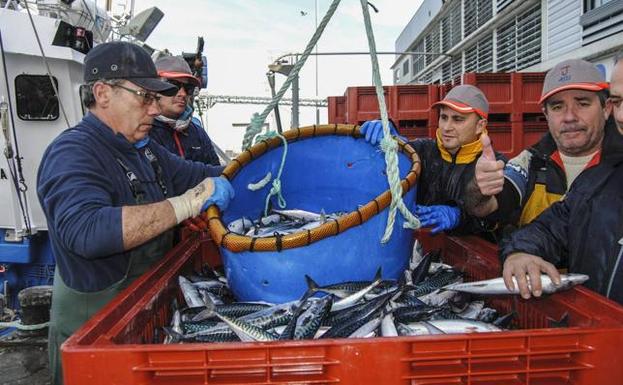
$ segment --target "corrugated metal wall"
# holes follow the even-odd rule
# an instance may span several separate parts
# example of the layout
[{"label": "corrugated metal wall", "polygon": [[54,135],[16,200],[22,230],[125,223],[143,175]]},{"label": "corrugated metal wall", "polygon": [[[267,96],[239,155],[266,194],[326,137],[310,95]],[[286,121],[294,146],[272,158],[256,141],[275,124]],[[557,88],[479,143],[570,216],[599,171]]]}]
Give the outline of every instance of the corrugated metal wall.
[{"label": "corrugated metal wall", "polygon": [[551,59],[578,48],[582,46],[582,28],[579,23],[579,19],[582,13],[582,0],[558,0],[556,1],[547,1],[547,48],[546,52],[547,56],[545,59]]}]

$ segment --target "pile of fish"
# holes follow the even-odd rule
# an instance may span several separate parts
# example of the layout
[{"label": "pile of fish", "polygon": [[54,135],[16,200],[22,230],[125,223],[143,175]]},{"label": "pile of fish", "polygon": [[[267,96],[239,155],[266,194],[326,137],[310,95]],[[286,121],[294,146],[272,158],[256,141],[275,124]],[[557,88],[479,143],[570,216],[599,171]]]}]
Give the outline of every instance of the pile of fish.
[{"label": "pile of fish", "polygon": [[403,276],[398,280],[382,280],[380,268],[370,281],[343,282],[325,286],[319,286],[312,277],[306,276],[308,289],[301,299],[282,304],[236,302],[227,285],[225,277],[209,268],[202,274],[178,278],[187,307],[179,309],[174,303],[173,318],[170,326],[164,328],[166,343],[246,341],[263,341],[338,338],[363,338],[379,336],[393,336],[500,331],[509,326],[515,314],[499,316],[496,310],[486,307],[483,300],[470,301],[470,295],[444,289],[449,285],[463,283],[462,273],[437,261],[440,253],[436,250],[423,255],[421,248],[416,241],[413,255]]},{"label": "pile of fish", "polygon": [[251,237],[262,238],[260,237],[282,236],[300,231],[311,230],[331,220],[337,219],[342,213],[327,214],[321,213],[316,213],[303,210],[279,210],[273,209],[270,214],[255,221],[245,217],[235,220],[228,224],[228,230],[234,233]]}]

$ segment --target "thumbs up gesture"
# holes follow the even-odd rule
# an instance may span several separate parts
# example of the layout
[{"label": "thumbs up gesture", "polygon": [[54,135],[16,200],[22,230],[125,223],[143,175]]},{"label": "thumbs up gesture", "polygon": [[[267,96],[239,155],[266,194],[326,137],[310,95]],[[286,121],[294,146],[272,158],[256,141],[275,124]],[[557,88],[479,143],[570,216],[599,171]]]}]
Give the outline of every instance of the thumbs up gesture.
[{"label": "thumbs up gesture", "polygon": [[475,167],[475,181],[482,195],[487,196],[492,196],[501,192],[504,184],[504,162],[501,160],[497,160],[488,135],[483,134],[480,139],[483,147],[482,154],[478,160]]}]

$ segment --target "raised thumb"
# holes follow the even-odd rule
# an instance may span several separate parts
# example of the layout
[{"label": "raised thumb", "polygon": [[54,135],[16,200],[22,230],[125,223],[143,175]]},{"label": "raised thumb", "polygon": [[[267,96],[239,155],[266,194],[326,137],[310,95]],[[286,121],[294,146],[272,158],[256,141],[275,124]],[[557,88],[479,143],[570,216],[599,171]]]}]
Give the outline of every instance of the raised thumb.
[{"label": "raised thumb", "polygon": [[480,138],[483,147],[482,152],[482,156],[484,159],[496,161],[496,157],[493,148],[491,144],[491,140],[487,134],[483,134]]}]

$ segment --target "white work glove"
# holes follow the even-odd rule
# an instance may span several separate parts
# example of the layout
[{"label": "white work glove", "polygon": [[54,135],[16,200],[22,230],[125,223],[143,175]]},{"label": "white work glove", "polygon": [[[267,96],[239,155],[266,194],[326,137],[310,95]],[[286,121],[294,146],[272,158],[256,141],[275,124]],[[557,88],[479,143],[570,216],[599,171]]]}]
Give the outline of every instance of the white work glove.
[{"label": "white work glove", "polygon": [[234,196],[234,191],[231,185],[227,179],[219,177],[219,178],[208,177],[196,186],[190,189],[180,196],[169,198],[167,199],[173,207],[176,216],[176,220],[178,224],[186,219],[197,216],[211,204],[216,204],[222,211],[226,208],[230,201]]}]

